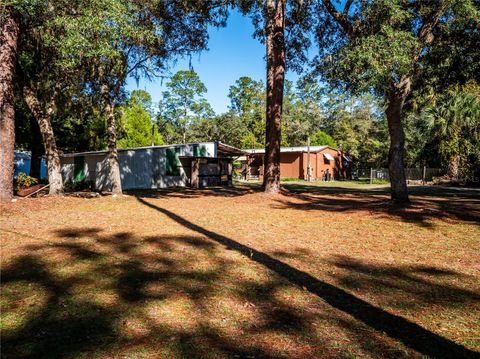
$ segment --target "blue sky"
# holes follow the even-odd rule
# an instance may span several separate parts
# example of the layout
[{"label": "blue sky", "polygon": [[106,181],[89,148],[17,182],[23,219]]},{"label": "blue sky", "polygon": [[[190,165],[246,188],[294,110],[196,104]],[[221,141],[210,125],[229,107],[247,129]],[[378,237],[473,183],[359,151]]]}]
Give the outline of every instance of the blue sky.
[{"label": "blue sky", "polygon": [[[229,103],[228,94],[229,87],[241,76],[249,76],[257,80],[262,79],[265,83],[266,67],[264,59],[265,47],[257,40],[252,37],[254,30],[251,20],[232,10],[226,27],[218,29],[213,28],[209,29],[209,50],[193,55],[191,61],[192,66],[208,89],[206,98],[212,106],[215,112],[220,113],[227,111]],[[150,93],[154,104],[161,99],[161,93],[165,87],[165,83],[169,80],[158,80],[151,82],[145,79],[139,80],[138,87],[135,79],[129,79],[126,88],[129,92],[135,89],[144,89]],[[189,58],[177,60],[170,70],[172,74],[179,70],[188,69],[189,65]],[[287,79],[294,80],[298,77],[293,73],[287,73]]]}]

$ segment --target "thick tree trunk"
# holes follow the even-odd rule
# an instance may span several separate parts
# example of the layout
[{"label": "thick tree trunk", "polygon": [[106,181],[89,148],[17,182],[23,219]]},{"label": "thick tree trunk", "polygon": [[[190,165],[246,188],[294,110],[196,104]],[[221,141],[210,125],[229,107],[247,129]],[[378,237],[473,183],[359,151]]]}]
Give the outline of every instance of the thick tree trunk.
[{"label": "thick tree trunk", "polygon": [[267,5],[267,32],[266,40],[267,62],[267,74],[266,135],[265,156],[264,179],[263,183],[265,192],[276,193],[280,191],[280,155],[281,133],[281,126],[283,102],[283,94],[285,71],[285,42],[284,38],[285,12],[285,0],[268,0]]},{"label": "thick tree trunk", "polygon": [[24,85],[23,90],[25,100],[27,104],[37,121],[43,141],[47,164],[47,169],[49,185],[49,195],[59,195],[63,194],[63,181],[61,171],[61,164],[51,121],[54,110],[53,100],[46,111],[42,111],[39,101],[31,87]]},{"label": "thick tree trunk", "polygon": [[[267,69],[266,74],[266,110],[265,133],[265,154],[263,164],[264,168],[269,167],[270,158],[267,154],[269,150],[269,142],[270,126],[272,117],[273,101],[274,73],[273,43],[273,37],[275,14],[275,0],[267,0],[266,7],[267,5],[266,14],[267,17],[266,22],[266,65]],[[263,175],[263,185],[265,192],[267,187],[266,177]]]},{"label": "thick tree trunk", "polygon": [[386,114],[390,138],[389,161],[389,172],[391,187],[391,197],[395,202],[402,203],[409,203],[404,164],[405,148],[405,136],[402,121],[402,114],[405,100],[410,92],[411,80],[407,78],[401,81],[399,85],[392,86],[392,90],[388,97],[388,105],[386,110]]},{"label": "thick tree trunk", "polygon": [[12,9],[9,7],[4,7],[0,14],[0,202],[10,201],[13,196],[14,153],[15,138],[14,107],[14,84],[19,26]]},{"label": "thick tree trunk", "polygon": [[107,118],[108,149],[109,163],[110,178],[112,186],[111,189],[112,193],[117,194],[121,194],[122,192],[120,171],[118,157],[117,144],[116,125],[116,121],[114,111],[114,103],[110,98],[108,85],[104,83],[101,86],[101,91],[104,102],[104,112]]}]

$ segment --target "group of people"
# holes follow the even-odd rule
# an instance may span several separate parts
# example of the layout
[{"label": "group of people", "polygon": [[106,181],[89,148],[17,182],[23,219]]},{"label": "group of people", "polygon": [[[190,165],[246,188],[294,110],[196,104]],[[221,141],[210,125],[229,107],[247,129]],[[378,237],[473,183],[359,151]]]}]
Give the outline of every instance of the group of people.
[{"label": "group of people", "polygon": [[331,181],[332,179],[332,175],[329,170],[328,168],[327,168],[323,175],[323,176],[322,180],[325,181]]}]

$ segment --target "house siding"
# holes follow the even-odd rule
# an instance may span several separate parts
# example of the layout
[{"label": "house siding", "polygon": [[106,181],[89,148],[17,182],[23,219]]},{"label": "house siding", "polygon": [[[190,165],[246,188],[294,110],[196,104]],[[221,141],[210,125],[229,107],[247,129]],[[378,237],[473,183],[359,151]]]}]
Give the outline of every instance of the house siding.
[{"label": "house siding", "polygon": [[[342,153],[338,150],[329,147],[325,147],[315,152],[296,151],[281,152],[280,159],[280,178],[292,178],[307,179],[307,169],[310,155],[310,162],[312,169],[312,173],[313,179],[319,180],[323,180],[327,168],[331,174],[331,179],[337,179],[344,178],[346,174],[342,159]],[[251,153],[250,158],[251,169],[250,172],[253,176],[261,173],[261,166],[263,166],[264,153]],[[325,158],[324,153],[330,154],[335,159],[330,161]]]},{"label": "house siding", "polygon": [[[221,159],[216,157],[217,152],[216,143],[200,143],[192,144],[119,150],[118,155],[122,188],[126,190],[131,189],[152,189],[172,187],[184,187],[190,185],[191,169],[191,159],[200,156],[219,163],[214,168],[218,168],[219,176],[226,175],[231,177],[231,165],[223,163],[232,159]],[[65,155],[61,157],[62,171],[64,182],[78,182],[80,178],[77,174],[82,173],[81,179],[88,181],[93,184],[93,188],[98,191],[111,191],[110,170],[107,151]],[[209,179],[205,178],[203,183],[212,183]],[[213,166],[211,163],[204,166]]]}]

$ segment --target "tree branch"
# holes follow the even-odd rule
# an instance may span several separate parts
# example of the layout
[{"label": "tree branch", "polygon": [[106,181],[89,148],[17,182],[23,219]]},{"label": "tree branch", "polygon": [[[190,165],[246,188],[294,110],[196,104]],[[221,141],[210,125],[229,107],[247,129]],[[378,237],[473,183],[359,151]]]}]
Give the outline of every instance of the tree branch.
[{"label": "tree branch", "polygon": [[[348,35],[350,36],[354,33],[353,25],[348,21],[347,14],[345,14],[345,10],[342,14],[337,10],[330,0],[322,0],[322,2],[326,9],[329,13],[337,22]],[[349,9],[350,6],[352,1],[348,0],[344,8],[347,9],[347,4]]]},{"label": "tree branch", "polygon": [[344,16],[342,17],[348,18],[348,14],[351,6],[353,2],[353,0],[347,0],[342,14]]},{"label": "tree branch", "polygon": [[54,91],[51,97],[46,110],[46,114],[49,116],[52,116],[55,111],[56,107],[56,101],[58,97],[59,93],[60,95],[61,86],[59,82],[56,82],[54,87]]},{"label": "tree branch", "polygon": [[440,18],[445,12],[452,2],[452,0],[444,0],[434,13],[427,19],[424,22],[418,33],[418,37],[421,42],[427,45],[433,42],[433,35],[432,33],[433,29],[438,22]]},{"label": "tree branch", "polygon": [[136,62],[134,66],[132,66],[130,70],[128,70],[126,74],[127,76],[139,67],[144,63],[150,59],[152,58],[152,56],[148,56]]}]

